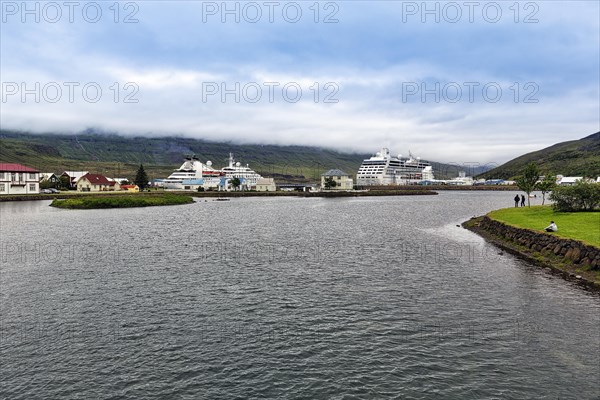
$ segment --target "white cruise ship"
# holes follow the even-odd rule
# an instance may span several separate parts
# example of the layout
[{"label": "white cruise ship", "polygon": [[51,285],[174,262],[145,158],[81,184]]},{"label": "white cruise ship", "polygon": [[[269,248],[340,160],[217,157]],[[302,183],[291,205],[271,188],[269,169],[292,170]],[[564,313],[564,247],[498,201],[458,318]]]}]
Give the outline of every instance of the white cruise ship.
[{"label": "white cruise ship", "polygon": [[194,154],[186,157],[184,162],[181,167],[173,172],[163,183],[165,189],[173,189],[180,190],[184,189],[184,181],[191,183],[202,184],[205,182],[215,179],[218,184],[221,173],[217,170],[213,169],[211,161],[207,161],[206,164],[202,163]]},{"label": "white cruise ship", "polygon": [[242,166],[240,162],[235,162],[232,152],[229,155],[229,165],[221,169],[221,173],[224,174],[227,179],[237,178],[241,181],[243,186],[250,187],[255,187],[258,180],[263,177],[254,171],[246,164],[246,166]]},{"label": "white cruise ship", "polygon": [[375,156],[364,160],[357,173],[357,186],[384,185],[407,185],[416,184],[421,181],[426,180],[434,180],[433,168],[430,164],[412,156],[412,154],[408,157],[403,157],[399,154],[398,157],[391,156],[389,149],[383,148]]}]

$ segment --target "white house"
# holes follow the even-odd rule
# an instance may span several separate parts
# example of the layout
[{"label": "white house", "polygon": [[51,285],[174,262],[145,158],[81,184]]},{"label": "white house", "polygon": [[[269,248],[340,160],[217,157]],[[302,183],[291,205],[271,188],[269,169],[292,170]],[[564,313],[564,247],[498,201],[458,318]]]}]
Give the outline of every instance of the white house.
[{"label": "white house", "polygon": [[324,189],[326,188],[325,184],[327,179],[331,179],[336,183],[335,187],[327,190],[353,190],[353,180],[351,176],[343,171],[336,169],[331,169],[321,175],[321,188]]},{"label": "white house", "polygon": [[24,194],[39,193],[39,177],[40,171],[23,165],[18,164],[0,163],[0,195],[5,194]]},{"label": "white house", "polygon": [[558,185],[565,186],[575,185],[576,182],[584,180],[583,179],[583,177],[561,177],[558,183]]},{"label": "white house", "polygon": [[272,192],[276,191],[276,186],[275,182],[273,178],[262,178],[257,181],[256,186],[256,191],[261,191]]}]

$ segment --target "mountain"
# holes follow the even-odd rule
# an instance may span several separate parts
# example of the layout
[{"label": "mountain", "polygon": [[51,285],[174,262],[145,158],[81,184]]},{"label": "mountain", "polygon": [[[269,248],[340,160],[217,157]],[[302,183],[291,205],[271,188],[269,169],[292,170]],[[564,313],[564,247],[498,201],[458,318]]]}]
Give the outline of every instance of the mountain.
[{"label": "mountain", "polygon": [[543,174],[550,174],[554,175],[594,177],[600,176],[600,131],[581,139],[559,143],[544,149],[529,153],[514,159],[500,166],[482,174],[478,177],[489,179],[489,178],[510,179],[520,175],[527,164],[533,162],[537,164]]},{"label": "mountain", "polygon": [[[180,137],[128,137],[115,134],[107,134],[88,131],[76,135],[56,134],[34,134],[5,130],[0,132],[0,162],[19,163],[34,167],[42,171],[60,173],[66,170],[86,170],[114,177],[133,178],[139,164],[143,164],[151,179],[167,177],[173,170],[181,165],[185,155],[195,154],[204,162],[211,160],[216,168],[225,167],[230,151],[241,164],[248,164],[260,174],[273,177],[282,182],[320,181],[320,174],[331,168],[338,168],[355,175],[363,159],[370,157],[370,154],[347,153],[317,147],[238,144],[230,142],[216,142]],[[435,162],[431,162],[438,178],[455,177],[458,173],[459,167]],[[483,172],[477,169],[475,173]]]}]

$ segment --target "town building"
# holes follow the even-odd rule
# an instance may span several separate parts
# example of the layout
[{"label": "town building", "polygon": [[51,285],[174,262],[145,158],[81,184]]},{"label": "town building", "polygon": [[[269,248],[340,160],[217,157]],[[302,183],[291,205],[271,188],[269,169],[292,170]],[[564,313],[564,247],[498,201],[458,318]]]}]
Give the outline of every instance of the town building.
[{"label": "town building", "polygon": [[51,172],[44,172],[40,173],[40,183],[45,182],[51,185],[51,186],[55,186],[59,184],[60,182],[60,177],[57,175]]},{"label": "town building", "polygon": [[189,179],[181,181],[182,187],[183,190],[196,191],[201,187],[203,187],[206,191],[205,183],[204,179]]},{"label": "town building", "polygon": [[39,193],[39,177],[40,171],[20,164],[0,163],[0,195],[7,194],[24,194]]},{"label": "town building", "polygon": [[331,169],[321,175],[321,188],[324,189],[326,188],[326,181],[331,179],[335,182],[336,186],[326,190],[353,190],[353,180],[351,176],[343,171],[338,169]]},{"label": "town building", "polygon": [[121,185],[120,188],[122,190],[126,190],[129,192],[139,192],[139,188],[137,185],[133,184],[129,184],[125,185]]},{"label": "town building", "polygon": [[273,178],[259,178],[256,184],[256,191],[265,192],[272,192],[276,191],[277,188],[275,182]]},{"label": "town building", "polygon": [[109,179],[102,175],[98,174],[93,174],[87,173],[81,177],[77,180],[76,185],[77,191],[84,192],[117,191],[115,190],[120,190],[120,184],[114,181],[110,181]]},{"label": "town building", "polygon": [[583,181],[584,177],[567,177],[559,175],[558,177],[557,175],[557,184],[561,186],[569,186],[574,185],[579,181]]},{"label": "town building", "polygon": [[70,185],[71,188],[76,188],[77,184],[77,181],[83,176],[89,173],[89,171],[64,171],[61,175],[61,177],[65,177],[68,178]]}]

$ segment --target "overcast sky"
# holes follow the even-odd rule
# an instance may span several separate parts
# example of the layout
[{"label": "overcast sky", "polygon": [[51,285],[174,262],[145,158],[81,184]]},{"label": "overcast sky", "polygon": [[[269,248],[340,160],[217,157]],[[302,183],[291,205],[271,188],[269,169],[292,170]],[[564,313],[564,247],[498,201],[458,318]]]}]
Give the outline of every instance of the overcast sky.
[{"label": "overcast sky", "polygon": [[1,129],[72,133],[91,128],[130,135],[180,135],[204,139],[256,143],[313,145],[371,153],[386,145],[395,153],[409,153],[441,162],[501,162],[561,141],[581,138],[600,130],[600,10],[598,1],[460,2],[341,1],[337,2],[207,2],[181,1],[93,2],[1,2]]}]

